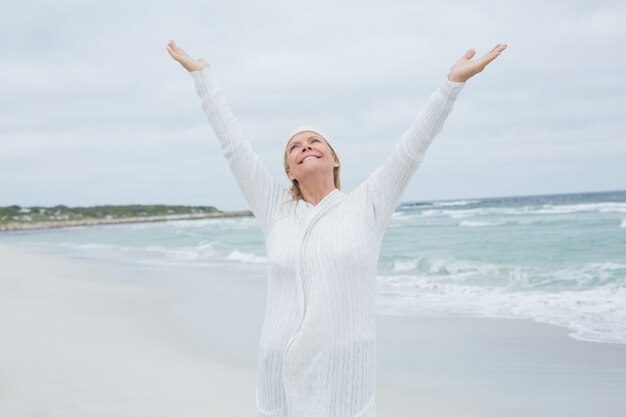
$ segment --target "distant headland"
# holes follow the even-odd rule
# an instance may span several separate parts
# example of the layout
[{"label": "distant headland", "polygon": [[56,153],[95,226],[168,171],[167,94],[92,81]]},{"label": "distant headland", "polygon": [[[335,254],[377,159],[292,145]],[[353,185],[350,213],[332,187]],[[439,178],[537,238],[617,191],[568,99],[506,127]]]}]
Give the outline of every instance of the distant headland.
[{"label": "distant headland", "polygon": [[12,231],[99,225],[142,222],[153,222],[173,220],[182,220],[230,217],[252,216],[252,211],[235,211],[227,212],[219,210],[212,206],[157,205],[105,205],[85,207],[70,207],[63,205],[48,207],[37,206],[27,207],[13,205],[0,207],[0,231]]}]

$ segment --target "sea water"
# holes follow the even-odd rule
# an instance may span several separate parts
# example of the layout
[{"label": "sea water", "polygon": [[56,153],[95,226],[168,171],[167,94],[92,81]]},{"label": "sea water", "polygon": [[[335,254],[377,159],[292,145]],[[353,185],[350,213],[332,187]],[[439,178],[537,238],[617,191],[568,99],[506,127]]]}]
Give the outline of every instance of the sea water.
[{"label": "sea water", "polygon": [[[528,319],[568,327],[574,339],[605,343],[626,343],[626,191],[509,197],[420,202],[404,202],[397,207],[384,237],[376,282],[376,314],[408,316],[460,316]],[[210,279],[217,270],[241,273],[264,282],[267,264],[262,233],[254,218],[250,217],[225,218],[139,223],[1,233],[0,243],[39,245],[54,249],[74,257],[89,258],[147,268],[182,268]]]}]

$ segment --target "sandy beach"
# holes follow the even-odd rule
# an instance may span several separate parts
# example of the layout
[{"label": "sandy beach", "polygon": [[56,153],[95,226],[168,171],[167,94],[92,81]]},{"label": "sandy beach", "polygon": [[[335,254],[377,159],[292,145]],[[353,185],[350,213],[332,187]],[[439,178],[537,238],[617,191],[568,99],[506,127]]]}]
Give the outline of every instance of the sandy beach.
[{"label": "sandy beach", "polygon": [[198,352],[180,337],[181,322],[167,307],[182,300],[180,295],[153,288],[110,282],[107,277],[119,276],[124,271],[83,261],[62,259],[13,247],[1,246],[0,251],[1,276],[0,286],[0,416],[136,416],[255,415],[254,403],[245,399],[254,398],[254,369],[232,361],[216,352]]},{"label": "sandy beach", "polygon": [[[202,281],[211,297],[191,297],[188,292],[173,290],[174,286],[148,285],[133,277],[133,268],[90,260],[61,257],[35,246],[2,244],[0,250],[0,416],[255,416],[255,355],[265,299],[264,282],[255,277],[219,277]],[[418,318],[377,316],[379,362],[377,400],[379,417],[422,416],[520,416],[621,416],[626,408],[626,345],[585,342],[572,339],[565,328],[523,320],[456,318]],[[188,317],[194,303],[208,304],[220,315],[211,313],[195,322]],[[182,286],[188,279],[172,268],[159,274],[159,282],[179,280]],[[222,296],[229,293],[241,293],[241,298]]]}]

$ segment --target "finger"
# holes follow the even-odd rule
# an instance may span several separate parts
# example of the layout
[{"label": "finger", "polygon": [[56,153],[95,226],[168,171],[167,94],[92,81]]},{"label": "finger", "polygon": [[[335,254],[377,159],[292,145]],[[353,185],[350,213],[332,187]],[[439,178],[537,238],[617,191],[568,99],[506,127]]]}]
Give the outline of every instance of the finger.
[{"label": "finger", "polygon": [[479,60],[477,61],[482,68],[483,68],[500,55],[500,51],[495,51],[493,52],[488,54]]},{"label": "finger", "polygon": [[187,55],[187,54],[184,50],[179,47],[175,47],[176,52],[182,55]]},{"label": "finger", "polygon": [[168,45],[167,48],[168,53],[175,59],[178,59],[178,57],[176,53],[172,50],[171,46]]},{"label": "finger", "polygon": [[498,46],[493,50],[486,54],[481,57],[480,61],[488,60],[492,60],[496,58],[504,48]]},{"label": "finger", "polygon": [[174,40],[170,40],[170,45],[173,50],[174,51],[179,54],[185,54],[186,52],[184,50],[177,46]]},{"label": "finger", "polygon": [[182,62],[183,56],[177,53],[169,46],[168,47],[168,51],[171,57],[175,60],[179,62]]},{"label": "finger", "polygon": [[491,53],[495,51],[501,44],[497,44],[496,47],[495,45],[493,49],[492,47],[492,50],[488,53]]},{"label": "finger", "polygon": [[482,59],[489,59],[493,57],[495,53],[496,56],[505,49],[507,45],[505,44],[497,44],[492,50],[484,55],[483,55]]},{"label": "finger", "polygon": [[505,44],[497,44],[490,52],[490,53],[501,52],[505,49],[506,49],[507,45]]}]

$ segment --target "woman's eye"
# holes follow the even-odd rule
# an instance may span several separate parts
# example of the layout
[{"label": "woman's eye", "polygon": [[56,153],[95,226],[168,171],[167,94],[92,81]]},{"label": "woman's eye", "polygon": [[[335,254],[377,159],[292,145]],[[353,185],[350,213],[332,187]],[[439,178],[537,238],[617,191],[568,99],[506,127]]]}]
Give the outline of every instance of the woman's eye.
[{"label": "woman's eye", "polygon": [[[293,151],[297,146],[297,144],[292,145],[289,149],[289,152]],[[321,140],[317,138],[314,138],[310,141],[314,142],[317,141],[317,142],[321,142]]]}]

